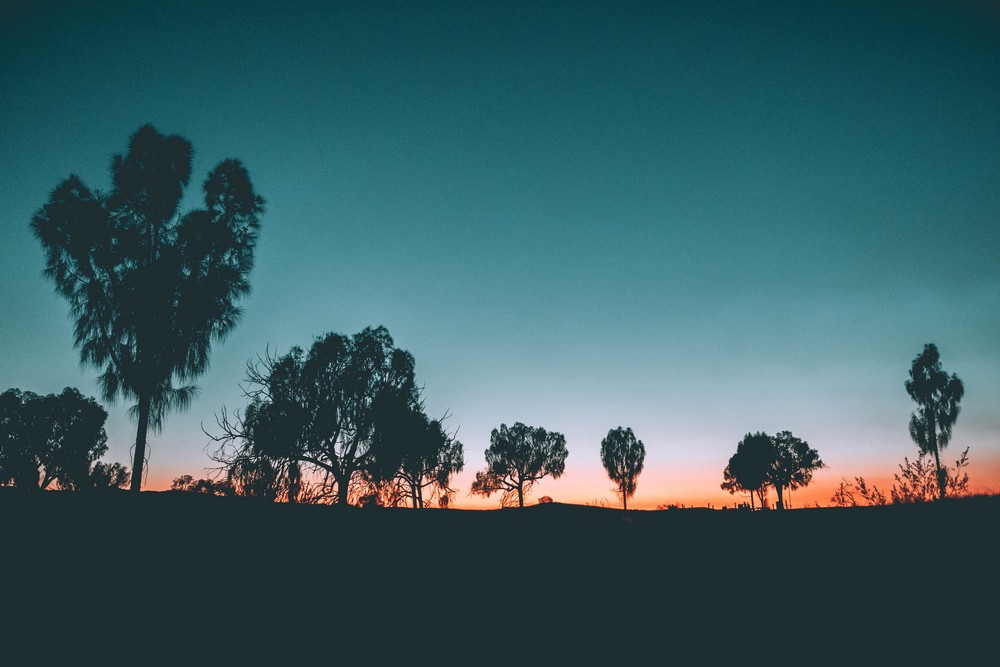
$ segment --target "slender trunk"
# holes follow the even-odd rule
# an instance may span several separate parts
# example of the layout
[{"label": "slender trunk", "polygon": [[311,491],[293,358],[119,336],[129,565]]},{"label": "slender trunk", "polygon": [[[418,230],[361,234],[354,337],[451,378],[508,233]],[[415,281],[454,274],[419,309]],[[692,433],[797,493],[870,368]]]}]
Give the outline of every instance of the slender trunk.
[{"label": "slender trunk", "polygon": [[288,488],[287,499],[288,503],[293,504],[297,503],[301,490],[301,470],[298,461],[289,461],[288,470],[289,484]]},{"label": "slender trunk", "polygon": [[754,507],[754,494],[753,490],[750,491],[751,504],[751,508],[753,511]]},{"label": "slender trunk", "polygon": [[416,502],[418,503],[417,507],[422,509],[424,507],[422,490],[423,488],[421,485],[421,477],[418,477],[416,483]]},{"label": "slender trunk", "polygon": [[349,482],[348,484],[349,477],[345,475],[334,475],[337,482],[338,489],[337,493],[338,503],[341,507],[345,507],[348,505],[349,495]]},{"label": "slender trunk", "polygon": [[780,510],[784,509],[783,496],[783,488],[780,483],[775,485],[776,490],[777,494],[776,509]]},{"label": "slender trunk", "polygon": [[940,500],[944,500],[946,496],[946,471],[942,470],[940,461],[937,434],[937,428],[936,421],[933,409],[929,408],[926,413],[927,417],[928,433],[928,444],[934,455],[936,468],[936,472],[939,490],[939,496]]},{"label": "slender trunk", "polygon": [[524,507],[523,487],[523,483],[519,482],[517,486],[518,496],[519,507]]},{"label": "slender trunk", "polygon": [[139,493],[141,488],[146,447],[146,441],[149,422],[151,404],[149,394],[140,394],[138,406],[139,408],[139,414],[135,446],[130,490],[135,493]]}]

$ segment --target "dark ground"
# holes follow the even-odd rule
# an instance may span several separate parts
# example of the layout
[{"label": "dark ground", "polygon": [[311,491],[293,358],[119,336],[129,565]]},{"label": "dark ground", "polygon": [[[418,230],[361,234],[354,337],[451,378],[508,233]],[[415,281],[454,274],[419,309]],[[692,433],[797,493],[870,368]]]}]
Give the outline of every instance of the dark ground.
[{"label": "dark ground", "polygon": [[264,504],[252,500],[174,493],[24,493],[2,490],[0,508],[4,535],[2,564],[4,609],[18,611],[4,626],[12,639],[29,630],[53,637],[77,630],[108,645],[142,639],[141,662],[181,646],[204,646],[206,660],[248,652],[254,665],[273,651],[287,663],[290,647],[306,656],[336,654],[335,647],[350,647],[380,665],[421,654],[433,662],[460,662],[590,664],[623,658],[692,656],[697,664],[779,662],[800,663],[842,655],[836,662],[897,662],[905,654],[927,659],[939,651],[957,665],[973,659],[978,642],[995,658],[998,617],[997,533],[1000,526],[1000,497],[974,498],[924,505],[755,512],[689,509],[630,511],[553,503],[518,509],[483,511],[337,508]]}]

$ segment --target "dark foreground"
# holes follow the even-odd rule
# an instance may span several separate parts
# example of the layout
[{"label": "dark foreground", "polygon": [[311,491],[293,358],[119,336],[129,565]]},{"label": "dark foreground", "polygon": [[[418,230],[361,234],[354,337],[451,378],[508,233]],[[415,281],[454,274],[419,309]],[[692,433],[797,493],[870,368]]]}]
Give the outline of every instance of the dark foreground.
[{"label": "dark foreground", "polygon": [[[70,628],[162,647],[145,658],[180,641],[227,651],[288,651],[290,642],[313,657],[316,646],[352,647],[384,664],[411,655],[431,655],[447,663],[460,650],[484,651],[496,663],[588,663],[626,651],[694,651],[701,663],[744,662],[745,651],[767,661],[766,646],[784,655],[800,643],[820,653],[869,649],[867,663],[949,649],[956,660],[997,629],[1000,497],[974,498],[929,505],[759,512],[706,510],[631,511],[558,504],[495,511],[376,509],[275,505],[248,500],[173,493],[93,494],[0,492],[3,533],[2,588],[6,610],[20,610],[7,630],[48,628],[54,637]],[[522,655],[518,646],[536,647]]]}]

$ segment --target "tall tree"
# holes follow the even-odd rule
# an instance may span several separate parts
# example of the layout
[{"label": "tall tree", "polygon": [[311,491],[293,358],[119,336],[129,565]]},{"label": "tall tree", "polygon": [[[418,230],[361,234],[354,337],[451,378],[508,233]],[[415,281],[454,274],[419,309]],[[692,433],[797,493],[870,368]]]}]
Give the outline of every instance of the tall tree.
[{"label": "tall tree", "polygon": [[754,493],[760,498],[761,507],[764,507],[769,474],[774,461],[774,444],[770,436],[762,432],[752,434],[748,433],[738,444],[736,453],[730,458],[727,467],[723,470],[724,481],[721,487],[731,493],[746,491],[750,493],[752,507]]},{"label": "tall tree", "polygon": [[608,434],[601,442],[601,460],[608,475],[615,484],[617,494],[622,498],[623,508],[627,510],[627,499],[634,496],[637,485],[637,479],[643,468],[645,453],[644,444],[636,438],[631,428],[624,428],[620,426],[616,429],[609,430]]},{"label": "tall tree", "polygon": [[563,474],[568,453],[564,436],[560,433],[547,431],[541,427],[531,427],[518,422],[509,428],[504,424],[491,432],[491,445],[485,452],[487,469],[477,472],[471,488],[471,493],[488,497],[495,492],[502,492],[501,505],[511,505],[515,496],[519,507],[524,507],[524,498],[536,482],[547,476],[558,478]]},{"label": "tall tree", "polygon": [[777,509],[784,509],[785,505],[783,491],[786,487],[791,491],[807,485],[811,482],[814,471],[825,467],[816,450],[810,447],[807,442],[796,437],[788,430],[777,433],[772,439],[774,459],[769,474],[768,480],[775,488],[777,495]]},{"label": "tall tree", "polygon": [[950,441],[954,424],[959,414],[959,404],[964,394],[964,384],[954,373],[950,375],[942,369],[938,350],[935,344],[926,344],[922,352],[913,360],[905,386],[907,392],[918,405],[918,409],[912,414],[909,426],[910,434],[922,453],[932,453],[934,457],[940,500],[946,497],[948,481],[946,468],[942,467],[940,460],[940,452]]},{"label": "tall tree", "polygon": [[242,314],[237,302],[250,291],[249,280],[264,200],[255,194],[246,168],[235,158],[219,162],[203,183],[204,207],[182,215],[178,208],[191,174],[192,144],[178,135],[165,136],[148,124],[131,135],[126,155],[116,155],[111,162],[112,189],[107,193],[89,189],[75,174],[60,183],[33,217],[31,227],[46,253],[45,274],[55,282],[57,292],[68,300],[75,320],[75,345],[80,349],[81,361],[102,370],[100,381],[105,401],[121,397],[136,401],[131,412],[138,419],[131,487],[137,493],[141,488],[149,428],[161,430],[166,412],[187,407],[197,388],[189,382],[207,369],[211,342],[223,339],[236,326]]}]

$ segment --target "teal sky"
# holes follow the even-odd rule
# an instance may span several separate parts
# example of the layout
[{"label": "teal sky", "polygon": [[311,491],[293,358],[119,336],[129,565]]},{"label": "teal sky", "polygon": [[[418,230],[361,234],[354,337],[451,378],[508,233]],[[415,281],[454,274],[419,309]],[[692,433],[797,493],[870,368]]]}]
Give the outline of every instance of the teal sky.
[{"label": "teal sky", "polygon": [[[542,483],[534,494],[581,502],[613,497],[599,462],[600,439],[613,427],[630,425],[648,449],[635,506],[675,500],[699,504],[734,500],[718,489],[725,463],[746,431],[789,429],[815,447],[829,466],[813,483],[821,503],[843,475],[889,476],[916,449],[906,430],[912,404],[902,387],[911,361],[928,341],[938,344],[944,366],[964,380],[967,393],[947,458],[969,445],[974,488],[1000,489],[1000,12],[985,2],[215,2],[14,2],[0,4],[0,252],[0,385],[47,393],[72,385],[96,397],[95,371],[79,367],[68,308],[41,274],[44,259],[28,223],[56,183],[73,172],[97,189],[109,187],[109,159],[144,122],[190,139],[195,149],[192,205],[208,169],[227,156],[243,159],[267,207],[244,320],[227,342],[216,346],[197,401],[152,440],[148,488],[162,488],[179,474],[203,475],[213,414],[245,405],[238,389],[249,357],[310,342],[318,334],[381,324],[415,357],[429,415],[446,414],[466,449],[461,505],[494,427],[519,421],[563,432],[570,452],[563,481]],[[122,403],[109,406],[109,459],[127,461],[135,429]]]}]

